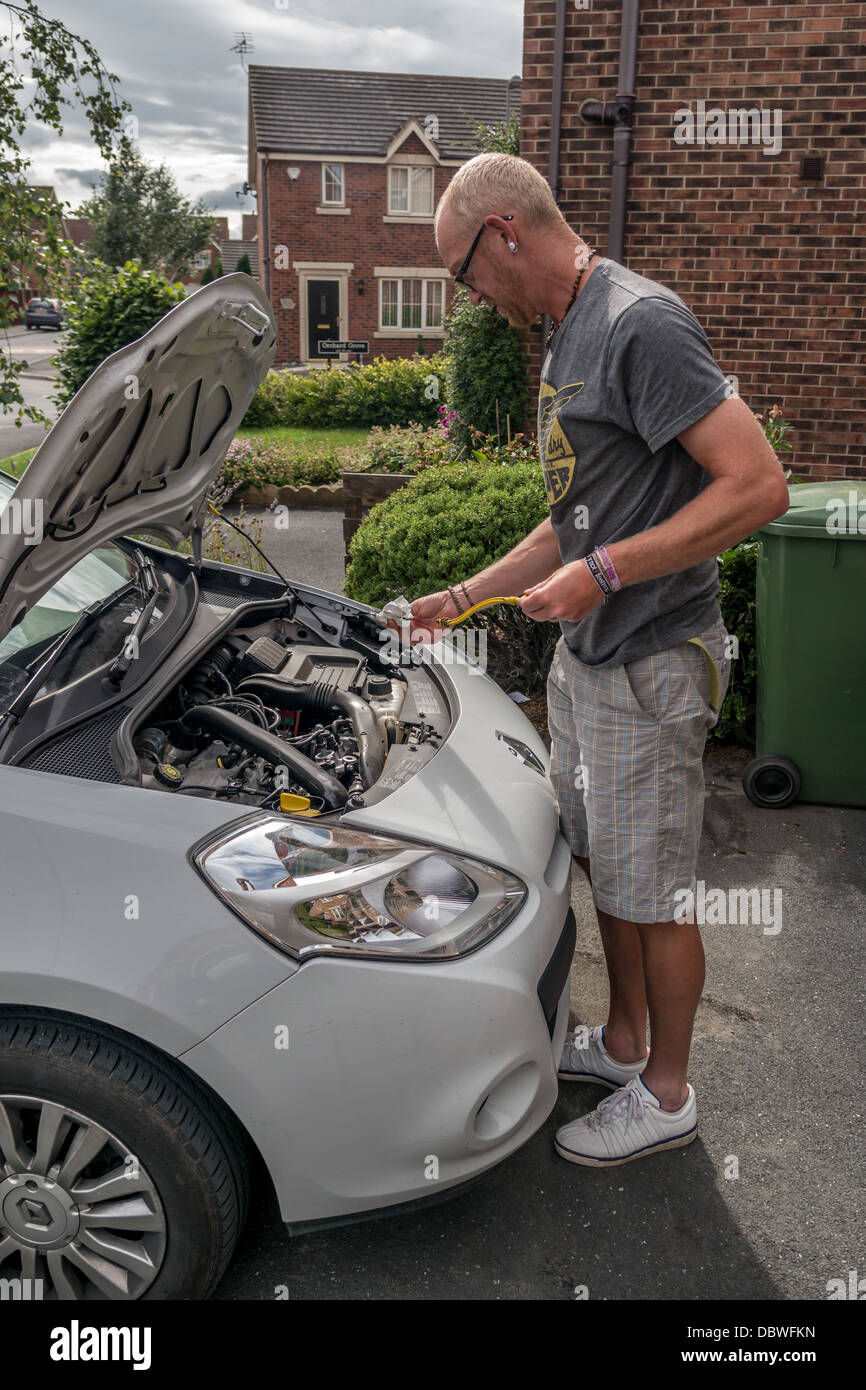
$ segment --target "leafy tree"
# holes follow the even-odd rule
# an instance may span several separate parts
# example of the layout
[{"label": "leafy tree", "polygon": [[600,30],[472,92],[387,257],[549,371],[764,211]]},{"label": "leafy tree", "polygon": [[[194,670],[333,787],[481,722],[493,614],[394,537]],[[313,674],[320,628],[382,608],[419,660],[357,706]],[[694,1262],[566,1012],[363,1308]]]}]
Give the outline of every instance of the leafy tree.
[{"label": "leafy tree", "polygon": [[478,121],[473,122],[473,130],[476,142],[480,147],[481,152],[505,153],[517,156],[519,152],[520,123],[518,115],[510,115],[507,121],[490,124]]},{"label": "leafy tree", "polygon": [[90,218],[94,233],[88,247],[91,254],[110,266],[119,266],[136,259],[146,268],[160,271],[169,281],[188,271],[196,254],[206,248],[214,225],[214,219],[201,200],[195,205],[181,195],[173,176],[165,164],[149,166],[132,143],[124,142],[113,159],[100,187],[80,208],[78,216]]},{"label": "leafy tree", "polygon": [[140,337],[171,309],[186,297],[181,283],[170,284],[157,272],[143,268],[136,262],[128,262],[117,271],[96,262],[90,276],[80,280],[76,298],[67,315],[68,330],[65,343],[59,358],[58,390],[53,398],[62,407],[107,357]]},{"label": "leafy tree", "polygon": [[252,272],[251,264],[249,256],[247,252],[244,252],[240,257],[236,266],[236,271],[244,273],[251,276]]},{"label": "leafy tree", "polygon": [[[29,160],[21,153],[20,142],[29,121],[63,133],[63,107],[77,103],[85,111],[92,139],[103,158],[110,158],[129,104],[114,97],[117,77],[105,68],[93,44],[70,30],[60,21],[43,16],[33,0],[0,0],[6,22],[0,30],[0,333],[17,320],[16,303],[31,271],[46,289],[63,296],[72,246],[63,240],[62,207],[28,182]],[[18,407],[14,421],[19,427],[24,419],[50,423],[42,410],[25,405],[18,378],[25,363],[13,361],[7,339],[0,347],[0,407]]]}]

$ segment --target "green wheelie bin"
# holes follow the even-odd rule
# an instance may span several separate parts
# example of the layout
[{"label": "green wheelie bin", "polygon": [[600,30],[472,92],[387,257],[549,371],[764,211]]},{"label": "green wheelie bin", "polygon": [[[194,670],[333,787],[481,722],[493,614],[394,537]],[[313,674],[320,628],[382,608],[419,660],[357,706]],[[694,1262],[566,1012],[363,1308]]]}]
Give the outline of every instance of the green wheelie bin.
[{"label": "green wheelie bin", "polygon": [[763,807],[780,808],[797,801],[866,807],[866,481],[847,480],[790,485],[790,510],[760,530],[756,588],[757,699],[756,756],[743,773],[743,787],[752,802]]}]

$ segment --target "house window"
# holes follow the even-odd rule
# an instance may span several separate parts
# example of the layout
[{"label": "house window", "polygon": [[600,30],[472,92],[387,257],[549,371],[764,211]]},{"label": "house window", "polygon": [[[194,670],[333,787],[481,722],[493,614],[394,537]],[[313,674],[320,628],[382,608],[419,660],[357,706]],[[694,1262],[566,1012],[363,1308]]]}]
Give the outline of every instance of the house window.
[{"label": "house window", "polygon": [[429,166],[389,166],[388,199],[388,209],[390,214],[401,214],[420,216],[433,216],[434,170]]},{"label": "house window", "polygon": [[380,328],[411,329],[434,328],[439,330],[442,326],[443,296],[443,279],[384,279],[380,281]]},{"label": "house window", "polygon": [[203,270],[211,264],[211,253],[207,251],[196,252],[193,258],[193,268],[197,270]]},{"label": "house window", "polygon": [[345,201],[344,184],[344,168],[342,164],[328,163],[322,163],[322,205],[343,205]]}]

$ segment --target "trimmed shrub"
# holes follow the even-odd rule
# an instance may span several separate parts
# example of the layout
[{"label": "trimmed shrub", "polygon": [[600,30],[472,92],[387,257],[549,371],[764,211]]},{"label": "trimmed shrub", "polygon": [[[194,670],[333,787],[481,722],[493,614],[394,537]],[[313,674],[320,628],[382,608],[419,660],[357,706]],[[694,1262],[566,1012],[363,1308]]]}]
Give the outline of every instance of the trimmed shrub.
[{"label": "trimmed shrub", "polygon": [[112,273],[99,265],[94,273],[81,281],[66,317],[67,332],[65,341],[59,352],[58,389],[53,398],[61,406],[65,405],[102,362],[114,353],[139,338],[186,296],[181,283],[169,284],[156,271],[143,270],[137,262],[130,261]]},{"label": "trimmed shrub", "polygon": [[486,306],[473,307],[466,291],[458,287],[446,325],[446,396],[449,409],[457,413],[450,426],[454,454],[470,448],[472,431],[506,441],[509,416],[512,433],[523,428],[529,396],[525,348],[520,335],[497,310]]},{"label": "trimmed shrub", "polygon": [[349,597],[377,605],[402,592],[411,598],[439,589],[477,571],[501,557],[545,518],[547,509],[541,472],[537,464],[494,465],[480,466],[476,462],[426,470],[408,482],[404,488],[372,509],[352,539],[345,591]]},{"label": "trimmed shrub", "polygon": [[[283,426],[296,428],[363,427],[435,423],[445,369],[442,357],[389,359],[380,357],[365,366],[312,371],[306,378],[287,372],[270,372],[256,393],[243,421],[245,427]],[[430,377],[436,377],[438,389],[432,387]]]},{"label": "trimmed shrub", "polygon": [[250,258],[248,253],[244,252],[239,258],[235,269],[237,273],[244,273],[251,276],[252,272]]}]

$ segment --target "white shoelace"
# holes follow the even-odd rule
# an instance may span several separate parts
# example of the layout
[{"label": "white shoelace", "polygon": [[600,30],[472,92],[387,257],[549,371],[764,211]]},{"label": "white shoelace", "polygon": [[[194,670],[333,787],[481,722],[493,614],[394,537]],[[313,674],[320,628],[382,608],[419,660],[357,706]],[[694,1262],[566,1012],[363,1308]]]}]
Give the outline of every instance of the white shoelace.
[{"label": "white shoelace", "polygon": [[641,1118],[644,1110],[644,1102],[637,1088],[629,1085],[603,1100],[586,1118],[587,1127],[594,1132],[601,1127],[622,1121],[626,1127],[633,1119]]}]

